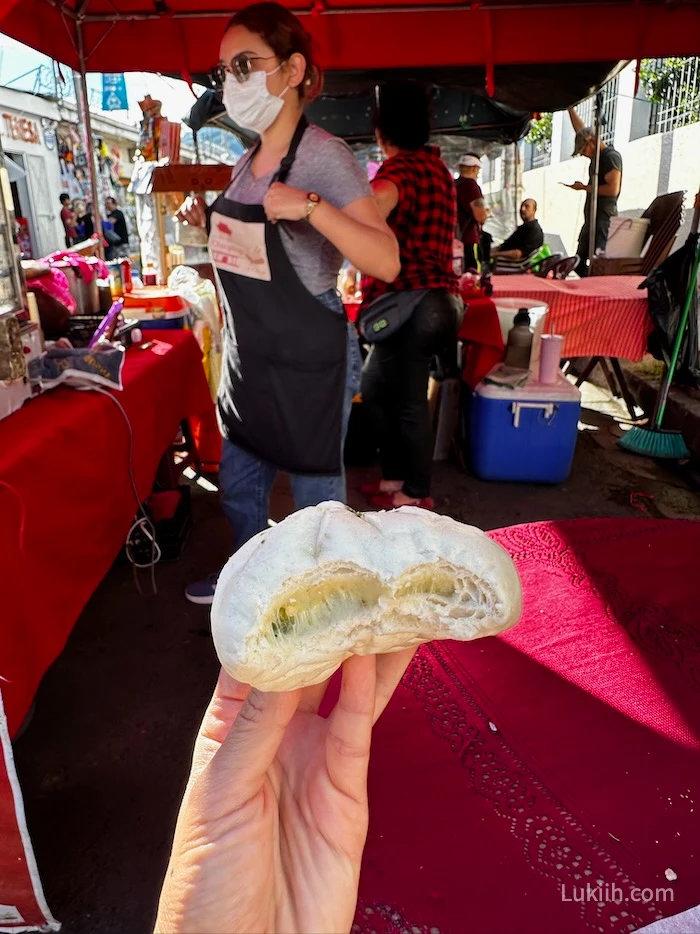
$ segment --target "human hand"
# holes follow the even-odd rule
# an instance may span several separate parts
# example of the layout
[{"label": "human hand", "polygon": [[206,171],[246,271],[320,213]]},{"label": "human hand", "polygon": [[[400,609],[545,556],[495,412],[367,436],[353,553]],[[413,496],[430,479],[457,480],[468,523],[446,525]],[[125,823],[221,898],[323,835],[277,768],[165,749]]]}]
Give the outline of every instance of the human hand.
[{"label": "human hand", "polygon": [[576,191],[587,191],[587,186],[583,183],[579,181],[575,181],[574,183],[568,186],[569,187]]},{"label": "human hand", "polygon": [[204,200],[200,195],[189,197],[183,203],[176,214],[176,219],[181,223],[185,223],[190,226],[199,227],[206,227],[206,204]]},{"label": "human hand", "polygon": [[274,223],[281,221],[299,221],[305,219],[307,210],[307,193],[297,188],[277,182],[270,186],[263,200],[263,205],[267,218]]},{"label": "human hand", "polygon": [[238,683],[222,672],[195,744],[191,774],[180,811],[155,928],[157,934],[232,934],[236,932],[348,932],[355,913],[361,859],[368,827],[367,775],[372,727],[384,709],[415,652],[415,648],[383,656],[352,657],[344,663],[339,700],[328,719],[317,714],[328,683],[290,692],[264,693]]}]

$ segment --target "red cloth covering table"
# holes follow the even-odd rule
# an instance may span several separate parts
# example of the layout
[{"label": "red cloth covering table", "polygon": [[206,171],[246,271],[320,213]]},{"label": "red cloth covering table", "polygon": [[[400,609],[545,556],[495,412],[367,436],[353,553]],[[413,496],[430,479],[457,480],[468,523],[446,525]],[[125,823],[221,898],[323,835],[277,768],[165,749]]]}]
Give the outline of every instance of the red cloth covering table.
[{"label": "red cloth covering table", "polygon": [[644,278],[633,276],[604,276],[581,279],[551,280],[530,275],[492,276],[494,299],[512,297],[545,302],[550,308],[545,324],[545,332],[562,334],[565,338],[563,354],[567,357],[597,356],[639,360],[646,354],[646,340],[653,327],[649,314],[646,291],[637,288]]},{"label": "red cloth covering table", "polygon": [[499,321],[495,305],[491,299],[485,297],[471,298],[465,297],[465,310],[459,333],[459,339],[463,342],[464,352],[462,367],[462,378],[473,390],[496,364],[504,358],[504,344]]},{"label": "red cloth covering table", "polygon": [[[0,423],[0,539],[3,557],[0,567],[2,602],[0,634],[0,681],[11,735],[18,729],[29,708],[41,678],[63,648],[78,615],[118,554],[137,509],[129,477],[129,437],[126,423],[115,405],[101,394],[60,387],[34,400]],[[148,335],[158,343],[151,350],[128,349],[123,369],[123,391],[114,394],[127,412],[133,431],[133,472],[140,498],[148,497],[160,458],[174,439],[183,418],[210,413],[212,402],[202,366],[200,349],[190,331],[157,331]]]},{"label": "red cloth covering table", "polygon": [[370,769],[370,831],[364,857],[355,932],[438,934],[582,934],[596,931],[625,934],[661,917],[676,914],[700,902],[700,618],[696,585],[700,522],[641,520],[580,520],[513,527],[492,534],[513,556],[524,584],[523,620],[507,634],[470,643],[434,643],[421,649],[375,729]]}]

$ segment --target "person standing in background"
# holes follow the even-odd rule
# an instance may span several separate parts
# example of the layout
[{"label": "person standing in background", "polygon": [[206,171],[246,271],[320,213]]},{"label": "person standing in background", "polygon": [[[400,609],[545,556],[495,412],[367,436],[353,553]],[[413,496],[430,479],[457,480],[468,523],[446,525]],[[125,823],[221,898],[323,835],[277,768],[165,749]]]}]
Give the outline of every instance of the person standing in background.
[{"label": "person standing in background", "polygon": [[[604,250],[607,242],[611,218],[618,215],[617,204],[621,189],[623,163],[621,155],[616,149],[600,141],[599,177],[595,232],[595,251]],[[590,159],[589,180],[588,185],[578,181],[566,186],[573,190],[587,192],[584,210],[584,223],[579,235],[577,251],[580,261],[577,272],[581,278],[589,275],[590,204],[595,172],[595,130],[584,125],[575,108],[569,107],[569,113],[576,136],[573,156],[582,155]]]},{"label": "person standing in background", "polygon": [[[352,402],[359,386],[361,358],[356,332],[348,321],[336,287],[343,259],[363,273],[391,283],[400,272],[399,246],[373,198],[365,172],[346,143],[306,121],[303,108],[322,90],[322,73],[314,62],[312,42],[300,20],[280,4],[265,2],[244,7],[233,14],[222,40],[216,80],[222,83],[226,113],[237,125],[258,135],[261,141],[236,163],[231,182],[209,211],[209,243],[225,319],[222,374],[218,397],[219,422],[224,438],[219,480],[224,512],[230,521],[236,549],[268,526],[271,487],[279,470],[289,473],[295,509],[346,498],[343,449]],[[192,603],[212,604],[217,574],[189,585],[185,594]],[[206,226],[203,200],[187,201],[178,216],[189,224]]]},{"label": "person standing in background", "polygon": [[482,235],[482,226],[488,215],[481,189],[477,181],[481,168],[481,160],[475,153],[468,153],[460,158],[458,165],[460,176],[456,181],[457,203],[457,217],[458,237],[464,243],[464,269],[480,269],[482,258],[480,247]]},{"label": "person standing in background", "polygon": [[402,306],[413,309],[405,323],[389,336],[373,344],[364,366],[361,393],[376,426],[381,457],[382,479],[362,485],[361,489],[373,506],[384,509],[410,505],[431,509],[434,505],[430,490],[434,441],[428,401],[428,388],[432,359],[437,358],[444,378],[457,376],[457,338],[459,319],[463,310],[452,252],[456,213],[454,181],[437,148],[430,145],[430,100],[426,88],[414,82],[400,82],[380,87],[374,118],[376,140],[385,157],[371,187],[380,211],[398,240],[402,270],[392,284],[369,278],[364,291],[363,313],[379,297],[393,291]]},{"label": "person standing in background", "polygon": [[94,225],[92,217],[92,205],[89,201],[87,204],[83,201],[75,202],[76,225],[78,237],[80,241],[88,239],[94,234]]},{"label": "person standing in background", "polygon": [[76,216],[73,209],[70,197],[67,193],[62,193],[60,196],[61,209],[60,216],[64,229],[65,235],[65,242],[66,248],[69,248],[77,241]]},{"label": "person standing in background", "polygon": [[106,254],[108,260],[121,256],[128,256],[129,234],[124,214],[118,207],[116,200],[111,197],[105,200],[105,206],[107,219],[113,227],[111,231],[105,224],[105,236],[109,244]]}]

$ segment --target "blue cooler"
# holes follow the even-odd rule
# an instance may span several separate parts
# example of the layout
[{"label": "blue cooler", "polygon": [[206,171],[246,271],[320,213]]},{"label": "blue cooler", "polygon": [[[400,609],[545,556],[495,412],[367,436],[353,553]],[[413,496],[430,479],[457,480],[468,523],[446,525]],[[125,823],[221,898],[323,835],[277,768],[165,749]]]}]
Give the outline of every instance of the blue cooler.
[{"label": "blue cooler", "polygon": [[555,384],[541,384],[533,381],[517,389],[481,382],[474,391],[469,412],[469,430],[472,466],[477,476],[490,480],[549,483],[557,483],[566,479],[570,472],[575,449],[581,404],[581,392],[560,373]]}]

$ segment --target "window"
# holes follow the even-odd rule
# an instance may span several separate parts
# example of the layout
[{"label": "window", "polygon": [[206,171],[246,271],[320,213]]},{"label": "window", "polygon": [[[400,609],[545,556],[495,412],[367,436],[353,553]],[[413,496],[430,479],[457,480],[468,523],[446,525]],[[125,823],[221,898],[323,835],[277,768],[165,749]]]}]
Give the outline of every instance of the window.
[{"label": "window", "polygon": [[640,79],[651,105],[649,120],[649,134],[668,132],[683,126],[700,121],[700,57],[684,58],[647,59],[642,62],[640,70]]}]

